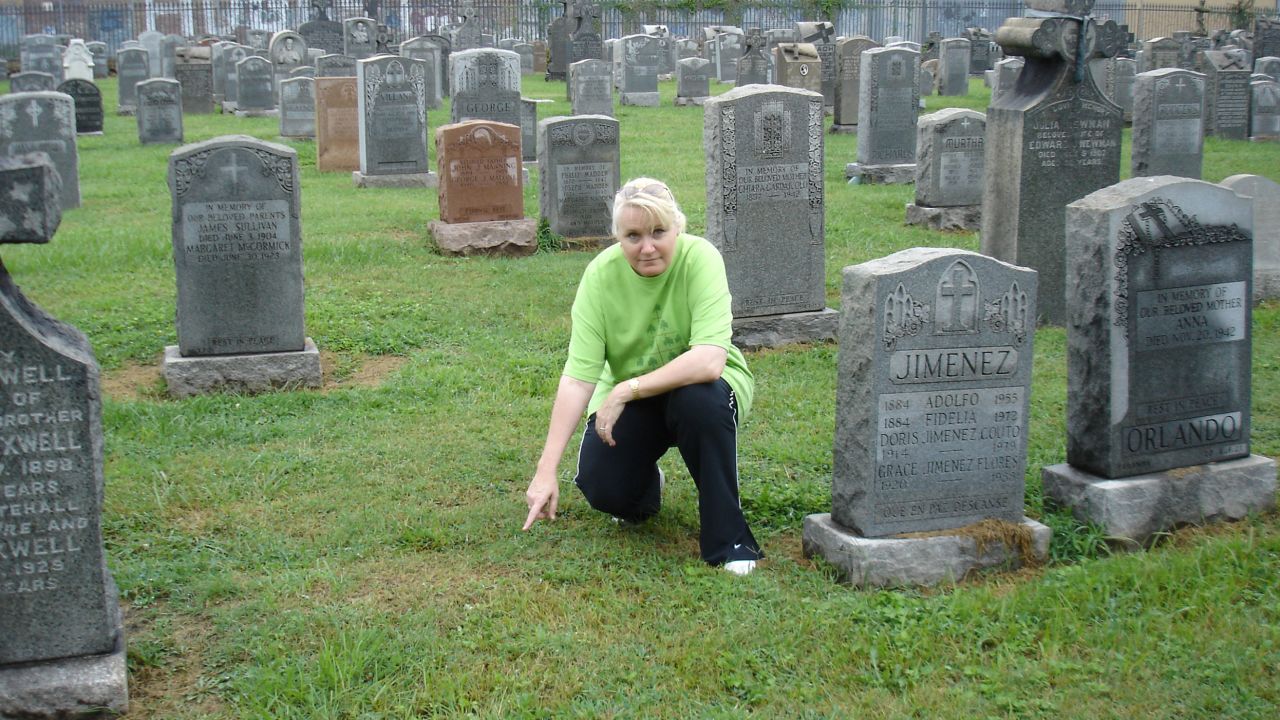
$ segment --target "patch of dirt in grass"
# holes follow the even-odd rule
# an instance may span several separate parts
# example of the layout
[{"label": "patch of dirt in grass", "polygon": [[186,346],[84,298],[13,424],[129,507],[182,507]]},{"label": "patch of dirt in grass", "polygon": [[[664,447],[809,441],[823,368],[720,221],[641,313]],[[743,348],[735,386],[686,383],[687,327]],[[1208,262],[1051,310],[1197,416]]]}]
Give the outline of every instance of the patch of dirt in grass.
[{"label": "patch of dirt in grass", "polygon": [[[379,386],[385,379],[409,362],[407,357],[394,355],[382,356],[361,356],[354,358],[345,358],[335,353],[321,351],[321,362],[324,374],[321,392],[347,388],[371,388]],[[164,397],[164,386],[160,364],[131,363],[102,373],[101,385],[104,396],[121,401],[135,401],[147,399],[159,399]],[[335,368],[343,370],[335,378]]]},{"label": "patch of dirt in grass", "polygon": [[[404,366],[408,361],[408,357],[395,355],[384,356],[362,356],[354,360],[355,367],[351,372],[343,374],[340,378],[335,380],[330,371],[325,373],[323,390],[328,391],[333,389],[354,387],[365,388],[377,387],[390,375]],[[344,362],[337,354],[321,351],[322,368],[337,368],[352,361]]]},{"label": "patch of dirt in grass", "polygon": [[119,368],[103,372],[101,376],[101,386],[104,396],[117,400],[136,401],[149,396],[155,391],[162,387],[160,366],[156,364],[137,364],[131,363]]},{"label": "patch of dirt in grass", "polygon": [[[203,678],[205,653],[214,631],[206,619],[196,616],[174,617],[172,633],[169,637],[151,639],[172,648],[160,665],[132,663],[129,679],[129,719],[134,720],[220,715],[224,710],[221,700],[213,690],[217,683],[209,678]],[[126,636],[132,638],[149,638],[155,613],[125,608]]]}]

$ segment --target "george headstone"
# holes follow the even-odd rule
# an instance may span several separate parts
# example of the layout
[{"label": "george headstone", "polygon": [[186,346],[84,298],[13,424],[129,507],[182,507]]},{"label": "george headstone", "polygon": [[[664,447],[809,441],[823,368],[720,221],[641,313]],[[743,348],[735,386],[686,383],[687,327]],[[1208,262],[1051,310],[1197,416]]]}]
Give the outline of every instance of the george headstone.
[{"label": "george headstone", "polygon": [[183,140],[183,121],[182,90],[178,81],[165,78],[153,78],[137,84],[137,127],[140,144],[181,144]]},{"label": "george headstone", "polygon": [[[807,517],[803,533],[805,554],[825,556],[852,584],[869,586],[922,585],[958,581],[973,569],[1024,562],[1014,537],[1024,538],[1035,561],[1046,560],[1051,530],[1023,516],[1037,283],[1037,273],[961,249],[915,248],[844,269],[838,367],[831,513]],[[971,525],[993,522],[1005,527],[984,544],[981,531],[946,533]]]},{"label": "george headstone", "polygon": [[420,61],[393,56],[378,56],[358,61],[357,70],[360,169],[352,174],[356,187],[432,187],[436,182],[428,163],[427,132],[426,64]]},{"label": "george headstone", "polygon": [[845,177],[857,178],[859,182],[875,184],[904,184],[914,181],[916,157],[919,53],[903,47],[886,47],[867,50],[861,54],[859,115],[857,162],[846,167]]},{"label": "george headstone", "polygon": [[755,348],[834,338],[837,313],[825,308],[823,160],[823,99],[819,93],[767,85],[738,87],[705,102],[703,144],[707,158],[707,237],[723,255],[733,306],[735,346]]},{"label": "george headstone", "polygon": [[571,103],[573,115],[614,115],[612,72],[606,60],[588,59],[572,63],[568,69],[568,85],[571,89]]},{"label": "george headstone", "polygon": [[541,215],[549,224],[550,230],[574,243],[590,243],[607,244],[612,241],[612,201],[620,185],[619,122],[611,117],[602,115],[576,115],[571,117],[560,116],[543,119],[538,124],[539,205]]},{"label": "george headstone", "polygon": [[83,40],[77,38],[72,40],[63,56],[63,76],[64,80],[78,79],[92,82],[95,76],[94,71],[94,56]]},{"label": "george headstone", "polygon": [[736,75],[736,86],[742,86],[752,84],[766,84],[770,82],[772,72],[771,55],[768,39],[760,29],[750,29],[743,39],[743,48],[742,55],[737,64]]},{"label": "george headstone", "polygon": [[53,91],[57,89],[57,82],[55,76],[49,73],[34,71],[25,71],[9,75],[10,93]]},{"label": "george headstone", "polygon": [[150,78],[149,62],[146,50],[139,48],[133,48],[118,51],[116,62],[118,81],[118,114],[125,115],[133,114],[136,104],[136,84]]},{"label": "george headstone", "polygon": [[[106,563],[101,526],[104,468],[100,373],[89,341],[80,330],[56,320],[24,295],[0,263],[0,385],[0,415],[9,420],[4,438],[11,447],[0,492],[5,512],[0,519],[0,619],[6,639],[0,645],[0,717],[82,717],[101,712],[124,713],[128,705],[125,639],[116,586]],[[0,158],[0,243],[48,243],[61,220],[61,194],[59,175],[45,155]]]},{"label": "george headstone", "polygon": [[344,20],[344,44],[342,53],[358,60],[368,58],[376,54],[376,40],[377,34],[376,21],[366,17],[355,17]]},{"label": "george headstone", "polygon": [[1203,53],[1205,77],[1205,134],[1232,139],[1246,139],[1249,134],[1249,116],[1251,68],[1242,55],[1228,51],[1207,51]]},{"label": "george headstone", "polygon": [[316,63],[316,77],[355,77],[356,71],[356,59],[346,55],[338,54],[328,54],[319,58]]},{"label": "george headstone", "polygon": [[1138,74],[1135,78],[1133,123],[1131,153],[1131,173],[1132,177],[1168,175],[1199,179],[1202,171],[1203,149],[1204,75],[1179,68],[1165,68]]},{"label": "george headstone", "polygon": [[280,81],[280,122],[279,133],[282,137],[297,138],[314,138],[316,134],[316,116],[315,79],[306,77],[296,77]]},{"label": "george headstone", "polygon": [[834,116],[831,132],[855,132],[858,119],[860,94],[861,60],[861,53],[881,46],[866,36],[856,36],[838,41],[834,57],[837,67],[834,96]]},{"label": "george headstone", "polygon": [[948,108],[919,118],[917,132],[917,155],[914,203],[907,205],[906,224],[921,224],[936,230],[956,230],[977,231],[981,225],[981,204],[984,185],[986,119],[983,114],[968,109]]},{"label": "george headstone", "polygon": [[320,77],[315,79],[316,112],[315,116],[316,134],[316,167],[319,172],[350,172],[360,170],[360,137],[357,81],[355,77]]},{"label": "george headstone", "polygon": [[100,41],[92,41],[85,44],[92,55],[94,63],[93,68],[93,74],[95,79],[105,78],[109,76],[109,68],[108,64],[109,50],[107,43]]},{"label": "george headstone", "polygon": [[999,100],[1012,91],[1025,64],[1023,58],[1015,56],[996,61],[994,71],[995,72],[990,103],[994,104]]},{"label": "george headstone", "polygon": [[265,58],[257,55],[247,57],[236,64],[237,76],[236,114],[241,117],[274,116],[277,110],[276,100],[273,85],[273,69],[271,63]]},{"label": "george headstone", "polygon": [[177,345],[165,348],[164,373],[171,395],[192,395],[223,389],[254,392],[279,387],[320,386],[321,374],[318,350],[304,333],[303,283],[298,164],[294,149],[244,136],[225,136],[177,148],[169,157],[169,186],[173,203],[173,249],[177,283]]},{"label": "george headstone", "polygon": [[710,95],[711,62],[701,58],[690,58],[677,61],[676,67],[676,79],[677,89],[675,101],[675,106],[683,106],[702,105]]},{"label": "george headstone", "polygon": [[620,104],[654,107],[660,105],[660,97],[658,92],[659,46],[657,39],[646,35],[630,35],[620,39],[620,51],[622,58],[622,82],[620,88]]},{"label": "george headstone", "polygon": [[429,230],[439,249],[444,255],[465,255],[484,254],[518,256],[531,254],[537,250],[537,221],[524,217],[521,151],[521,130],[514,126],[486,121],[468,121],[463,123],[446,125],[436,130],[435,143],[440,180],[438,192],[440,219],[429,223]]},{"label": "george headstone", "polygon": [[1251,101],[1250,138],[1255,141],[1280,141],[1280,83],[1268,80],[1266,81],[1255,81],[1251,83]]},{"label": "george headstone", "polygon": [[1221,185],[1250,200],[1252,211],[1253,243],[1253,303],[1280,299],[1280,184],[1261,175],[1232,175],[1222,181]]},{"label": "george headstone", "polygon": [[1226,188],[1191,179],[1164,176],[1126,180],[1069,204],[1067,213],[1068,313],[1067,463],[1043,469],[1044,493],[1112,537],[1141,542],[1176,525],[1237,518],[1276,507],[1276,467],[1273,459],[1250,455],[1252,224],[1250,201]]},{"label": "george headstone", "polygon": [[482,48],[451,53],[451,122],[456,123],[474,119],[480,119],[520,126],[521,77],[518,56],[512,51]]},{"label": "george headstone", "polygon": [[[1024,57],[1026,63],[1016,87],[990,106],[987,113],[986,169],[982,217],[981,252],[1005,261],[1038,270],[1042,320],[1056,325],[1065,322],[1065,205],[1118,179],[1123,123],[1121,109],[1103,95],[1087,71],[1077,75],[1076,57],[1081,48],[1070,40],[1079,37],[1082,20],[1068,17],[1029,17],[1007,19],[997,36],[1006,54]],[[1085,60],[1117,55],[1124,39],[1114,21],[1091,25],[1083,48]]]},{"label": "george headstone", "polygon": [[75,109],[75,126],[77,135],[94,134],[102,134],[104,123],[104,112],[101,91],[92,81],[81,79],[72,79],[64,82],[56,90],[73,98]]},{"label": "george headstone", "polygon": [[180,83],[182,91],[182,111],[187,114],[210,114],[214,111],[213,94],[213,66],[211,62],[180,62],[175,67],[176,80]]},{"label": "george headstone", "polygon": [[834,104],[836,66],[835,57],[835,44],[837,39],[834,25],[829,22],[797,22],[796,29],[799,44],[812,44],[821,61],[820,72],[820,85],[825,104],[829,106]]},{"label": "george headstone", "polygon": [[70,96],[56,91],[40,91],[0,96],[0,157],[8,157],[37,153],[46,153],[58,174],[60,181],[62,210],[79,207],[81,203],[79,180],[74,101]]},{"label": "george headstone", "polygon": [[968,94],[968,74],[970,65],[971,45],[969,41],[962,38],[947,38],[940,41],[939,52],[939,94],[945,96],[963,96]]},{"label": "george headstone", "polygon": [[810,43],[780,43],[775,46],[774,70],[776,84],[819,93],[822,86],[822,64],[817,49]]},{"label": "george headstone", "polygon": [[294,69],[308,64],[308,47],[305,40],[299,33],[288,31],[274,33],[271,39],[269,50],[269,58],[273,67],[273,81],[274,89],[278,90],[280,82],[289,77]]}]

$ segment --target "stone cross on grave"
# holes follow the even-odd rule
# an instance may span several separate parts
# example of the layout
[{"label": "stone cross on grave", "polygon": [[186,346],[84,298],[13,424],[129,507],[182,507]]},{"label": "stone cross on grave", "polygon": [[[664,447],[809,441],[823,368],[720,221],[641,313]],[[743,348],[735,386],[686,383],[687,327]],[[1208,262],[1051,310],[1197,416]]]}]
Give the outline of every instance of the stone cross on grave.
[{"label": "stone cross on grave", "polygon": [[[958,262],[950,267],[938,285],[937,314],[939,319],[946,318],[946,324],[940,331],[950,333],[971,332],[976,330],[976,318],[978,285],[973,280],[973,271],[963,264]],[[972,307],[966,308],[966,303]]]}]

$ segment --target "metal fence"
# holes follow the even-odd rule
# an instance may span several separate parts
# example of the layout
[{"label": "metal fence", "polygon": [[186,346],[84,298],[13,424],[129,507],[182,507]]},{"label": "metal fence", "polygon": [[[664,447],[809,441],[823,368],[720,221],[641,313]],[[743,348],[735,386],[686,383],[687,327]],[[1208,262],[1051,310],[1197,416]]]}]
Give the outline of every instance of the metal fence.
[{"label": "metal fence", "polygon": [[[541,0],[162,0],[0,0],[0,53],[14,58],[22,35],[44,33],[105,41],[113,53],[121,43],[149,30],[192,37],[233,34],[239,26],[273,30],[295,29],[312,17],[312,5],[326,5],[330,20],[361,16],[374,17],[401,38],[430,33],[459,20],[464,6],[474,8],[481,30],[501,38],[546,39],[546,26],[563,12],[562,3]],[[893,35],[920,42],[933,30],[946,37],[959,35],[965,27],[997,28],[1007,18],[1023,15],[1025,4],[1017,0],[874,0],[843,3],[830,19],[840,35],[862,34],[878,39]],[[703,26],[725,24],[762,29],[793,27],[795,22],[819,19],[814,1],[756,0],[728,4],[729,10],[709,9],[693,11],[665,6],[662,1],[616,3],[600,2],[602,35],[607,38],[639,32],[643,24],[665,24],[676,36],[695,36]],[[1138,39],[1169,35],[1178,30],[1204,30],[1210,33],[1232,27],[1232,0],[1211,0],[1205,9],[1184,5],[1104,0],[1095,4],[1094,15],[1128,25]],[[1254,3],[1255,11],[1275,13],[1275,0]]]}]

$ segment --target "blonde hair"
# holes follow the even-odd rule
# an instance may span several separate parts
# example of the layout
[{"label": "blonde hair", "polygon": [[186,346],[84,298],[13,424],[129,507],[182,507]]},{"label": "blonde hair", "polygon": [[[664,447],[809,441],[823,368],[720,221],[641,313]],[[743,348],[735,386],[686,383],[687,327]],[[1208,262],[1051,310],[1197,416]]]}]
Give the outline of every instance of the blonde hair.
[{"label": "blonde hair", "polygon": [[621,187],[614,197],[612,213],[612,229],[615,239],[621,240],[619,223],[623,210],[627,207],[634,207],[643,211],[647,216],[650,228],[662,227],[677,234],[681,233],[685,230],[687,219],[679,207],[670,188],[664,182],[651,178],[641,177],[630,180]]}]

